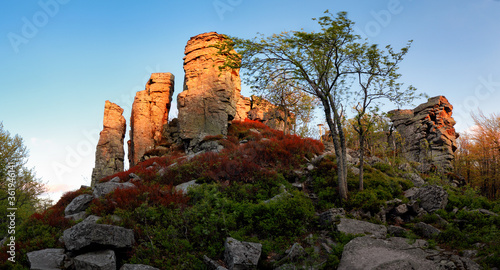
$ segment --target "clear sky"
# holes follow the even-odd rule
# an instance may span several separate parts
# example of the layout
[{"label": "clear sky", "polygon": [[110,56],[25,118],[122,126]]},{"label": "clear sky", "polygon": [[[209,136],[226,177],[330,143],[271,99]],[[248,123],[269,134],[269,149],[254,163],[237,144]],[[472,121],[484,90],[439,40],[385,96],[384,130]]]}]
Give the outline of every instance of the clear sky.
[{"label": "clear sky", "polygon": [[[57,200],[63,191],[73,190],[84,184],[89,184],[99,132],[102,128],[102,120],[105,100],[110,100],[125,109],[124,115],[128,122],[135,92],[142,90],[152,72],[171,72],[176,76],[175,97],[182,89],[183,77],[182,60],[185,45],[189,38],[201,33],[213,31],[234,36],[250,38],[258,32],[266,35],[291,30],[318,31],[317,23],[310,19],[322,16],[325,10],[332,12],[347,11],[350,19],[356,22],[357,32],[371,42],[400,48],[410,39],[415,40],[400,70],[404,83],[413,85],[430,96],[445,95],[453,105],[457,131],[464,131],[473,124],[468,114],[479,107],[486,113],[499,112],[500,102],[500,0],[357,0],[286,0],[204,0],[99,1],[95,0],[41,0],[37,1],[3,1],[0,5],[0,120],[11,133],[22,136],[31,154],[29,164],[50,188],[50,197]],[[248,87],[243,86],[243,94],[248,95]]]}]

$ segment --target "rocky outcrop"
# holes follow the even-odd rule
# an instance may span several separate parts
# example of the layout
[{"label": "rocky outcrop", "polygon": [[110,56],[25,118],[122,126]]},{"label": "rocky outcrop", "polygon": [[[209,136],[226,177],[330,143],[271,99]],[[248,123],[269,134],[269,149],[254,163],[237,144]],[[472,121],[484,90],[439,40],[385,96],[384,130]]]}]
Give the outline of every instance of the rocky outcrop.
[{"label": "rocky outcrop", "polygon": [[379,225],[360,220],[344,218],[340,218],[340,222],[337,226],[337,230],[346,234],[366,234],[372,236],[376,238],[385,238],[387,234],[387,228],[383,225]]},{"label": "rocky outcrop", "polygon": [[248,97],[245,97],[241,95],[240,96],[238,99],[236,106],[236,114],[234,120],[241,121],[243,121],[248,118],[248,113],[251,109],[252,103],[252,99]]},{"label": "rocky outcrop", "polygon": [[112,192],[113,191],[119,188],[122,189],[135,188],[137,187],[133,184],[129,182],[121,183],[114,182],[108,181],[110,182],[101,183],[96,185],[93,192],[94,197],[98,198]]},{"label": "rocky outcrop", "polygon": [[105,104],[103,124],[103,129],[100,133],[100,137],[97,146],[96,150],[95,167],[92,173],[92,186],[102,178],[124,170],[124,140],[126,129],[126,122],[123,116],[123,109],[116,104],[106,100]]},{"label": "rocky outcrop", "polygon": [[[248,115],[248,119],[262,122],[273,129],[284,131],[285,126],[285,115],[284,111],[264,98],[253,95],[251,97],[251,108],[247,115]],[[288,119],[286,120],[288,123],[292,121],[290,114]]]},{"label": "rocky outcrop", "polygon": [[345,270],[400,269],[428,270],[435,269],[457,269],[472,270],[481,269],[480,266],[469,258],[460,257],[456,255],[427,248],[429,244],[424,240],[417,239],[413,244],[405,238],[393,237],[386,239],[374,239],[368,236],[356,238],[347,243],[344,248],[338,270]]},{"label": "rocky outcrop", "polygon": [[421,208],[430,213],[434,212],[437,210],[445,208],[448,202],[448,194],[443,187],[436,185],[430,185],[418,189],[414,189],[408,190],[404,195],[411,200],[415,200],[419,202]]},{"label": "rocky outcrop", "polygon": [[130,167],[138,163],[146,152],[166,143],[163,135],[164,127],[168,122],[168,116],[174,90],[174,76],[170,73],[153,73],[146,85],[145,90],[137,92],[134,100],[130,122],[131,127],[130,134],[130,139],[128,143],[129,151],[129,157]]},{"label": "rocky outcrop", "polygon": [[65,216],[67,216],[79,213],[86,210],[93,199],[95,197],[89,194],[82,194],[73,199],[67,206],[65,209]]},{"label": "rocky outcrop", "polygon": [[177,98],[179,126],[180,136],[187,150],[192,151],[203,138],[208,135],[226,135],[229,122],[235,118],[237,103],[241,89],[239,70],[229,69],[219,69],[225,62],[225,56],[217,54],[218,49],[213,46],[227,39],[227,37],[213,32],[198,35],[191,38],[188,42],[185,48],[184,67],[185,73],[184,88]]},{"label": "rocky outcrop", "polygon": [[452,116],[453,107],[444,96],[438,96],[429,99],[428,102],[422,104],[411,110],[394,110],[389,112],[389,117],[402,138],[403,153],[408,160],[422,163],[427,171],[433,166],[443,170],[448,170],[452,169],[452,161],[454,157],[453,153],[457,147],[456,139],[458,138],[458,133],[456,133],[454,128],[455,122]]}]

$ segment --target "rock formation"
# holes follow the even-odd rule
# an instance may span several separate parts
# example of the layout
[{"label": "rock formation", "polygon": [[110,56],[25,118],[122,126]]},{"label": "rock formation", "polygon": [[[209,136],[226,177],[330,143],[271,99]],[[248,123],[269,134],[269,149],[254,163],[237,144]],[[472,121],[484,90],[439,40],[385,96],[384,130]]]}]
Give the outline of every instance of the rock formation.
[{"label": "rock formation", "polygon": [[192,151],[203,138],[208,135],[214,135],[227,134],[227,129],[230,121],[234,119],[236,114],[236,106],[241,90],[239,71],[230,69],[222,70],[218,69],[225,63],[225,56],[217,54],[218,49],[213,46],[218,43],[224,41],[227,37],[213,32],[198,35],[190,39],[185,48],[184,67],[185,73],[184,88],[177,98],[179,126],[180,136],[184,143],[187,150]]},{"label": "rock formation", "polygon": [[422,104],[411,110],[394,110],[389,112],[390,118],[396,129],[402,137],[403,153],[408,160],[422,163],[426,169],[435,166],[440,169],[447,170],[452,169],[452,161],[454,157],[453,153],[457,147],[456,139],[458,136],[454,129],[455,121],[451,116],[453,107],[444,96],[439,96],[428,99],[428,102]]},{"label": "rock formation", "polygon": [[100,137],[96,149],[95,167],[92,173],[92,186],[102,178],[124,170],[124,139],[126,128],[126,121],[122,114],[123,113],[123,109],[117,105],[107,100],[105,104],[103,124],[103,129],[100,133]]},{"label": "rock formation", "polygon": [[[241,95],[237,103],[237,112],[234,120],[243,121],[241,120],[247,119],[259,121],[274,129],[283,131],[285,126],[285,112],[267,100],[263,98],[258,96],[252,95],[250,98],[242,96]],[[292,116],[288,116],[290,117],[287,121],[292,124],[293,121]]]},{"label": "rock formation", "polygon": [[130,167],[138,163],[146,152],[165,143],[163,136],[164,127],[168,121],[168,116],[174,90],[174,76],[170,73],[153,73],[146,85],[145,90],[137,92],[132,108],[130,137],[128,144],[129,148],[129,157]]},{"label": "rock formation", "polygon": [[247,97],[245,97],[240,94],[240,96],[238,99],[236,106],[236,114],[234,120],[241,121],[242,121],[248,118],[248,113],[252,108],[252,99]]}]

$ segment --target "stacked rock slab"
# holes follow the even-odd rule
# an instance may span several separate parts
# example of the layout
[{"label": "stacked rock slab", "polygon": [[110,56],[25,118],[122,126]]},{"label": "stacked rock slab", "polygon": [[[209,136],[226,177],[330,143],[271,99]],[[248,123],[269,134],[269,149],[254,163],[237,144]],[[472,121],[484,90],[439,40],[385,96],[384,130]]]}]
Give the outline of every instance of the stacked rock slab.
[{"label": "stacked rock slab", "polygon": [[[236,115],[234,120],[242,121],[246,119],[257,121],[259,121],[274,129],[283,131],[285,126],[285,115],[284,111],[264,98],[258,96],[252,95],[250,98],[242,96],[238,99],[237,106],[237,110]],[[294,122],[291,118],[287,120],[290,123]]]},{"label": "stacked rock slab", "polygon": [[124,167],[124,146],[123,146],[126,129],[126,122],[123,116],[123,109],[116,104],[106,100],[105,104],[103,124],[103,129],[100,133],[100,137],[96,149],[95,167],[92,173],[92,186],[102,178],[115,173],[123,171]]},{"label": "stacked rock slab", "polygon": [[452,111],[453,107],[444,96],[439,96],[428,99],[428,102],[422,104],[411,110],[394,110],[389,112],[390,118],[403,140],[403,153],[409,161],[419,162],[425,165],[433,165],[442,170],[448,170],[452,169],[453,154],[457,147],[456,139],[458,138],[458,133],[456,133],[454,128],[455,122],[452,116]]},{"label": "stacked rock slab", "polygon": [[155,148],[163,143],[163,130],[168,121],[168,116],[174,90],[174,76],[170,73],[153,73],[146,85],[145,90],[137,92],[132,108],[130,138],[128,143],[129,151],[129,158],[130,166],[136,165],[147,151]]},{"label": "stacked rock slab", "polygon": [[239,70],[229,69],[219,69],[225,62],[225,56],[217,54],[218,49],[213,46],[226,40],[226,37],[215,32],[211,32],[198,35],[191,38],[188,42],[185,48],[184,67],[185,73],[184,88],[177,98],[179,126],[179,130],[180,136],[187,150],[191,152],[206,135],[226,135],[229,122],[235,118],[237,102],[240,95],[241,85],[239,74]]}]

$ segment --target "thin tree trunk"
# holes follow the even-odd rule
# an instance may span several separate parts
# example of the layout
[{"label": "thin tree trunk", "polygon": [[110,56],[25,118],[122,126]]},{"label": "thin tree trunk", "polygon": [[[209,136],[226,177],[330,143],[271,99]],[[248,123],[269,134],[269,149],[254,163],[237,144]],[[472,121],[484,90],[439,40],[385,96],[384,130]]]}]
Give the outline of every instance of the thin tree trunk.
[{"label": "thin tree trunk", "polygon": [[364,150],[364,133],[363,135],[362,132],[359,135],[360,142],[359,157],[359,189],[361,192],[364,188],[364,184],[363,180],[364,174]]}]

